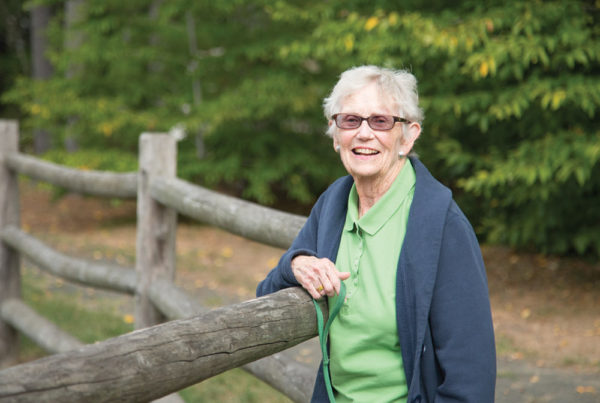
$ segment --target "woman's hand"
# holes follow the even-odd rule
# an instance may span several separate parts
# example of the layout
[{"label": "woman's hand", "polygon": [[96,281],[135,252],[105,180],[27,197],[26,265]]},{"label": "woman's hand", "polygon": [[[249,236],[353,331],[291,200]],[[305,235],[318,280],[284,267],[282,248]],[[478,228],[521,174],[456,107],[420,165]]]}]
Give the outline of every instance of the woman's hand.
[{"label": "woman's hand", "polygon": [[332,261],[326,258],[317,258],[312,256],[298,255],[291,262],[291,268],[296,279],[309,293],[313,298],[318,299],[325,295],[331,297],[339,294],[341,281],[350,277],[350,272],[339,272]]}]

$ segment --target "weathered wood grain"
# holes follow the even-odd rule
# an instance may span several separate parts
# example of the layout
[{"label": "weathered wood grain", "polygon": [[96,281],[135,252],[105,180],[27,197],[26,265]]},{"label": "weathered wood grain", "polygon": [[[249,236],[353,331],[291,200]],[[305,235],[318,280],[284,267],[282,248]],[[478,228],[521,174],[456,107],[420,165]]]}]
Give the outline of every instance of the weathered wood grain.
[{"label": "weathered wood grain", "polygon": [[[14,121],[0,120],[0,230],[9,226],[20,226],[19,196],[17,176],[15,172],[10,170],[6,163],[6,159],[11,155],[18,152],[18,124]],[[20,267],[20,256],[4,242],[0,242],[0,305],[7,298],[20,298],[21,292]],[[0,368],[14,364],[17,360],[18,342],[18,334],[5,322],[0,320]]]},{"label": "weathered wood grain", "polygon": [[264,382],[270,385],[284,394],[293,401],[299,403],[308,403],[311,399],[316,375],[316,371],[312,368],[289,357],[279,353],[277,353],[245,365],[242,368]]},{"label": "weathered wood grain", "polygon": [[176,285],[171,280],[162,278],[156,278],[150,285],[148,291],[148,295],[154,306],[162,312],[169,320],[180,319],[185,319],[209,310],[201,305],[196,299],[191,297],[183,290]]},{"label": "weathered wood grain", "polygon": [[15,152],[7,156],[6,161],[8,167],[20,173],[36,179],[50,183],[71,191],[84,194],[103,197],[128,198],[135,198],[137,194],[137,173],[116,173],[91,170],[87,171],[65,167],[60,165]]},{"label": "weathered wood grain", "polygon": [[[241,368],[275,388],[295,402],[300,403],[310,402],[316,374],[313,369],[289,356],[278,354],[274,354],[243,366]],[[149,295],[154,305],[170,320],[188,318],[209,310],[170,281],[158,278],[152,283],[149,289]]]},{"label": "weathered wood grain", "polygon": [[0,317],[5,321],[25,335],[46,351],[50,353],[59,353],[69,351],[83,346],[84,344],[69,334],[63,331],[47,319],[41,316],[20,299],[7,299],[0,306]]},{"label": "weathered wood grain", "polygon": [[176,391],[225,371],[280,351],[313,337],[317,334],[316,317],[311,298],[304,290],[294,288],[242,303],[213,310],[189,319],[173,321],[141,330],[65,353],[55,355],[0,371],[0,402],[54,402],[58,401],[81,402],[130,402],[149,401]]},{"label": "weathered wood grain", "polygon": [[164,316],[151,302],[148,295],[149,287],[155,279],[160,277],[166,279],[173,280],[175,273],[175,243],[177,216],[176,211],[155,201],[152,197],[149,190],[149,181],[154,177],[174,177],[176,172],[176,140],[168,134],[157,134],[145,133],[140,136],[139,149],[139,163],[137,207],[136,250],[136,265],[137,281],[135,297],[135,328],[139,329],[160,323],[164,320]]},{"label": "weathered wood grain", "polygon": [[218,193],[176,178],[155,177],[151,179],[150,188],[152,196],[161,203],[175,208],[178,212],[202,222],[210,224],[255,241],[282,248],[288,248],[305,222],[307,217],[287,213]]},{"label": "weathered wood grain", "polygon": [[136,283],[136,275],[134,270],[115,265],[105,264],[67,256],[51,248],[32,236],[13,226],[9,226],[0,231],[0,239],[6,244],[18,251],[24,256],[42,269],[60,277],[86,286],[91,286],[130,294],[134,294]]}]

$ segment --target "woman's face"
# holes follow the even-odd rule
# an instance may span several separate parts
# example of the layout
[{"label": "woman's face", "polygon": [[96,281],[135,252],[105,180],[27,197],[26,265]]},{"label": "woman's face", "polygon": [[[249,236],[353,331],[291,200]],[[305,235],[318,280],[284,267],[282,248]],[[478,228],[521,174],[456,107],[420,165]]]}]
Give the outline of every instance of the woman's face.
[{"label": "woman's face", "polygon": [[[339,151],[342,162],[348,172],[355,180],[357,184],[364,181],[385,181],[394,179],[404,164],[404,160],[398,157],[399,152],[408,153],[420,132],[420,127],[418,123],[412,123],[408,125],[407,137],[403,138],[403,124],[398,121],[390,131],[377,131],[370,128],[365,120],[359,128],[346,130],[338,128],[334,135],[334,148],[340,147]],[[381,94],[377,84],[373,83],[366,86],[345,99],[339,113],[350,113],[365,117],[373,115],[397,115],[397,108],[392,100]],[[330,121],[330,125],[336,122]]]}]

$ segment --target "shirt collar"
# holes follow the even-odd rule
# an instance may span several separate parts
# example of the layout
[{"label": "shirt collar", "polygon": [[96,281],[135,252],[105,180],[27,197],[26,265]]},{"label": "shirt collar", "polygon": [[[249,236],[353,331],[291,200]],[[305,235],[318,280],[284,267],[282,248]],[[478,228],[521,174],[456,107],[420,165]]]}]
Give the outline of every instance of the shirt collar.
[{"label": "shirt collar", "polygon": [[352,185],[348,199],[348,207],[346,220],[344,226],[344,230],[349,231],[359,228],[370,235],[375,235],[394,214],[402,204],[406,201],[407,197],[414,188],[415,182],[415,171],[409,159],[407,159],[402,169],[388,190],[364,216],[358,219],[358,196],[355,184]]}]

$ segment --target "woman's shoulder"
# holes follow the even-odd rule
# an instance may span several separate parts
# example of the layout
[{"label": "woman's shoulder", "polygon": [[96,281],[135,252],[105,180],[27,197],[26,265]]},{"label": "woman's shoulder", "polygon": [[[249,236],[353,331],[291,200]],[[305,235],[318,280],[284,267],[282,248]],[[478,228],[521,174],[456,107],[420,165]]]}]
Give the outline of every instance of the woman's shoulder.
[{"label": "woman's shoulder", "polygon": [[349,192],[349,191],[352,186],[354,182],[353,178],[349,175],[345,175],[345,176],[340,177],[333,182],[326,190],[326,192],[329,191],[345,191]]},{"label": "woman's shoulder", "polygon": [[468,219],[464,213],[453,198],[451,190],[436,179],[419,160],[411,160],[415,169],[417,176],[417,184],[421,186],[415,193],[415,197],[418,197],[418,202],[421,208],[427,210],[426,214],[435,216],[436,210],[440,220],[447,224],[449,223],[461,227],[466,228],[472,231],[472,227]]},{"label": "woman's shoulder", "polygon": [[337,179],[321,194],[311,210],[309,219],[316,219],[320,221],[325,218],[328,221],[340,216],[345,216],[345,210],[347,206],[348,195],[353,184],[354,183],[352,177],[348,175]]},{"label": "woman's shoulder", "polygon": [[445,210],[449,207],[452,200],[452,194],[451,190],[436,179],[419,159],[412,157],[411,162],[415,171],[416,180],[415,193],[413,202],[417,202],[420,207],[426,207]]},{"label": "woman's shoulder", "polygon": [[346,175],[339,178],[329,185],[325,191],[320,195],[317,204],[321,203],[332,202],[338,202],[342,200],[346,204],[348,195],[352,186],[354,182],[352,177],[350,175]]}]

